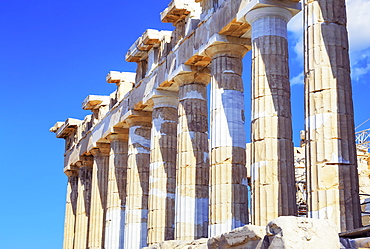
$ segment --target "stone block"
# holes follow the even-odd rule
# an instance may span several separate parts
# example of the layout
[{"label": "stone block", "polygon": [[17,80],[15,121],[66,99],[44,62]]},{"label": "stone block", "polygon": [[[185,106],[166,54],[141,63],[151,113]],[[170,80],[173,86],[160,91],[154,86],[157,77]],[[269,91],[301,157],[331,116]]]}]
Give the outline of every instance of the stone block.
[{"label": "stone block", "polygon": [[324,219],[313,219],[288,216],[282,216],[268,223],[266,230],[269,245],[265,248],[289,248],[300,249],[298,248],[311,249],[324,248],[329,249],[340,248],[337,228],[335,224],[328,220]]},{"label": "stone block", "polygon": [[351,249],[358,248],[370,248],[370,238],[368,237],[364,237],[366,238],[341,238],[340,240],[341,244],[341,248]]},{"label": "stone block", "polygon": [[101,106],[105,106],[109,105],[110,97],[108,96],[90,95],[88,95],[85,99],[82,104],[82,108],[85,110],[91,110],[100,108]]},{"label": "stone block", "polygon": [[265,230],[264,227],[257,226],[251,225],[247,225],[233,230],[230,232],[226,233],[213,237],[208,240],[207,245],[209,249],[230,248],[248,249],[251,248],[261,248],[265,234]]}]

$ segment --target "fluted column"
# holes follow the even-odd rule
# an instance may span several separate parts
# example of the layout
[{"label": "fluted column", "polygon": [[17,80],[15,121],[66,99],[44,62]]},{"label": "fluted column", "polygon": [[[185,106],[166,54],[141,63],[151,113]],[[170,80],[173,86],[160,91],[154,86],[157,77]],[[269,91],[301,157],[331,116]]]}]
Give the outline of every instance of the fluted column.
[{"label": "fluted column", "polygon": [[67,192],[66,201],[65,220],[64,229],[64,238],[63,249],[74,249],[75,237],[76,214],[77,208],[77,204],[78,178],[78,174],[77,170],[69,170],[65,172],[68,178]]},{"label": "fluted column", "polygon": [[194,71],[176,76],[175,80],[179,85],[178,129],[177,133],[178,145],[176,181],[175,218],[175,240],[189,240],[207,237],[208,217],[208,195],[209,173],[208,144],[208,133],[207,100],[206,85],[211,80],[208,73]]},{"label": "fluted column", "polygon": [[111,147],[111,151],[109,161],[108,192],[107,190],[106,228],[105,232],[105,249],[123,249],[124,245],[125,210],[126,206],[126,195],[127,173],[128,149],[128,129],[115,129],[113,133],[108,136]]},{"label": "fluted column", "polygon": [[149,174],[150,154],[150,142],[151,120],[147,117],[135,116],[126,121],[129,125],[128,158],[127,185],[127,190],[125,228],[125,234],[124,249],[140,249],[147,245],[147,229],[148,207]]},{"label": "fluted column", "polygon": [[340,232],[361,227],[361,217],[358,192],[359,194],[354,127],[352,92],[348,46],[348,36],[346,26],[346,8],[344,0],[304,0],[305,36],[305,108],[307,140],[306,152],[307,158],[307,174],[308,210],[309,217],[324,219],[329,219],[336,223]]},{"label": "fluted column", "polygon": [[106,216],[107,198],[108,180],[109,160],[110,144],[98,144],[96,149],[95,148],[90,151],[93,156],[94,160],[92,179],[91,207],[90,219],[89,232],[88,249],[100,249],[104,248],[105,240],[105,226]]},{"label": "fluted column", "polygon": [[92,174],[93,160],[92,156],[83,156],[80,161],[75,164],[79,167],[78,172],[78,187],[77,208],[77,212],[75,234],[75,245],[74,249],[86,249],[88,244],[89,219],[90,215],[91,199],[91,190]]},{"label": "fluted column", "polygon": [[150,169],[149,176],[149,198],[148,229],[148,244],[154,244],[166,240],[174,240],[175,198],[176,176],[177,133],[177,124],[178,118],[177,113],[178,101],[178,97],[163,96],[153,98],[152,124],[151,139]]},{"label": "fluted column", "polygon": [[212,80],[211,83],[211,102],[210,106],[211,114],[211,158],[210,181],[210,205],[209,228],[209,236],[215,236],[244,225],[248,223],[248,206],[247,202],[248,194],[247,186],[246,157],[246,138],[244,126],[244,95],[243,82],[241,77],[242,73],[242,59],[247,51],[246,46],[226,43],[222,43],[207,48],[207,54],[212,58],[211,69]]},{"label": "fluted column", "polygon": [[287,32],[287,23],[293,15],[287,9],[276,7],[265,7],[252,10],[246,14],[246,18],[252,27],[252,133],[251,175],[252,181],[252,223],[256,225],[265,225],[272,219],[285,215],[296,215],[294,160],[292,137],[292,129],[289,74]]},{"label": "fluted column", "polygon": [[174,240],[175,214],[175,198],[176,176],[177,130],[177,115],[178,97],[162,96],[153,98],[153,102],[152,123],[153,123],[151,135],[150,158],[149,187],[149,199],[148,230],[148,244],[151,245],[166,240]]}]

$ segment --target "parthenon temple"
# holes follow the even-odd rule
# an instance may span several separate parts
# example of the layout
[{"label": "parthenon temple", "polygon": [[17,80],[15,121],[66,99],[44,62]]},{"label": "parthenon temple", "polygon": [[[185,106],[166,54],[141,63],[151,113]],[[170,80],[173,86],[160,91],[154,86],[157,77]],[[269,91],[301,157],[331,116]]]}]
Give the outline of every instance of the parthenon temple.
[{"label": "parthenon temple", "polygon": [[[370,157],[367,151],[356,151],[345,0],[172,0],[160,15],[162,22],[173,23],[174,31],[148,29],[135,41],[126,54],[126,61],[137,63],[136,73],[109,71],[105,81],[116,84],[117,88],[110,96],[87,95],[81,107],[92,112],[82,120],[70,118],[63,122],[57,122],[51,129],[57,137],[65,139],[64,172],[68,178],[63,249],[220,248],[356,248],[344,245],[368,243],[370,234],[355,239],[350,235],[362,233],[370,218],[361,212],[360,192],[369,193]],[[287,22],[302,10],[304,18],[304,87],[305,129],[301,134],[301,147],[294,148],[292,140],[292,122],[288,54]],[[251,104],[251,130],[245,131],[243,79],[243,58],[249,51],[252,55]],[[251,143],[246,144],[246,132],[251,133]],[[207,97],[207,84],[211,91]]]}]

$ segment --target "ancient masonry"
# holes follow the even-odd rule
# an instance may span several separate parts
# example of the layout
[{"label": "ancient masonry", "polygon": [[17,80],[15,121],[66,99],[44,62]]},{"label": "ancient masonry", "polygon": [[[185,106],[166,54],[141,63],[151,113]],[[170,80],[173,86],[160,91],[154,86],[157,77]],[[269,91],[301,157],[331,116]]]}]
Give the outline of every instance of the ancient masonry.
[{"label": "ancient masonry", "polygon": [[[138,63],[136,73],[111,71],[107,76],[107,82],[116,84],[117,90],[109,96],[89,95],[83,103],[83,109],[93,112],[82,120],[68,119],[64,122],[57,122],[51,129],[57,137],[66,139],[64,171],[68,178],[64,244],[64,249],[98,249],[181,248],[181,242],[185,248],[228,248],[234,245],[248,244],[247,248],[299,248],[293,243],[312,243],[307,248],[339,248],[338,233],[362,227],[355,140],[346,18],[345,0],[221,0],[172,0],[161,14],[161,21],[174,24],[174,31],[146,30],[129,49],[125,60]],[[288,56],[287,23],[302,10],[304,15],[305,53],[305,107],[306,121],[303,146],[295,151],[293,145]],[[251,144],[246,145],[244,125],[244,92],[242,79],[243,57],[252,49],[252,115]],[[364,192],[368,181],[368,157],[361,156],[360,161],[365,159],[367,168],[360,172],[360,182],[364,181]],[[308,218],[291,217],[308,213]],[[315,236],[320,230],[328,236]],[[248,200],[248,184],[250,188],[251,204]],[[210,83],[210,97],[205,88]]]}]

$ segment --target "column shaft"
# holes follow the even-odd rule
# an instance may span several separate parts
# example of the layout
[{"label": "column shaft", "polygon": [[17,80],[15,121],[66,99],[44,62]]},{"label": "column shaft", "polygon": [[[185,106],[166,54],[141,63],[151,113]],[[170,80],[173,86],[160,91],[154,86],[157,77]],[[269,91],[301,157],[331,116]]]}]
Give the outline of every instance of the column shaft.
[{"label": "column shaft", "polygon": [[88,249],[100,249],[104,248],[105,240],[105,228],[107,200],[108,178],[109,164],[109,160],[110,144],[98,144],[98,148],[95,148],[91,150],[94,160],[92,180],[91,207],[89,231]]},{"label": "column shaft", "polygon": [[64,227],[64,240],[63,249],[74,249],[75,237],[76,214],[77,205],[78,177],[78,172],[76,171],[67,171],[66,173],[68,177],[67,193],[66,200],[65,222]]},{"label": "column shaft", "polygon": [[177,132],[178,145],[176,181],[175,220],[175,240],[190,240],[207,237],[208,217],[208,195],[209,173],[208,144],[208,129],[207,100],[206,85],[210,80],[209,74],[201,72],[192,72],[178,75],[175,80],[179,85],[178,131]]},{"label": "column shaft", "polygon": [[89,223],[91,200],[91,192],[92,172],[93,160],[92,156],[82,157],[83,160],[77,163],[79,168],[78,173],[78,188],[77,211],[76,223],[75,236],[75,245],[74,249],[86,249],[88,245],[88,239]]},{"label": "column shaft", "polygon": [[128,129],[118,131],[116,128],[115,133],[109,135],[109,138],[111,146],[111,152],[109,160],[109,173],[108,180],[107,203],[106,219],[105,242],[105,249],[123,249],[124,245],[125,210],[126,206],[126,195],[127,173],[128,149]]},{"label": "column shaft", "polygon": [[307,140],[306,152],[308,207],[309,217],[330,219],[337,224],[338,230],[343,231],[361,227],[361,217],[358,192],[359,194],[354,127],[352,92],[348,46],[348,36],[346,26],[346,8],[344,0],[305,0],[304,4],[305,34],[305,108]]},{"label": "column shaft", "polygon": [[134,117],[127,121],[130,126],[129,131],[128,154],[127,188],[125,228],[125,249],[140,249],[147,246],[147,229],[148,207],[149,173],[150,155],[150,134],[151,126],[150,119],[138,116],[140,117]]},{"label": "column shaft", "polygon": [[289,74],[287,32],[287,23],[292,16],[287,9],[276,7],[257,8],[247,13],[246,18],[252,26],[252,47],[253,51],[252,58],[252,145],[251,153],[252,205],[252,223],[256,225],[265,225],[271,220],[283,215],[296,215],[296,207],[293,145],[292,140],[292,129]]},{"label": "column shaft", "polygon": [[148,244],[154,244],[166,240],[174,240],[175,197],[176,177],[177,132],[177,109],[178,101],[177,97],[162,97],[153,98],[154,105],[152,115],[153,124],[151,134],[151,147],[150,162],[149,185],[149,199],[148,230]]},{"label": "column shaft", "polygon": [[244,97],[243,82],[241,77],[242,73],[242,58],[248,50],[242,45],[230,44],[226,43],[212,46],[206,51],[212,57],[211,72],[212,77],[211,88],[211,150],[210,189],[210,207],[209,236],[215,236],[244,225],[248,223],[248,206],[247,202],[248,194],[247,186],[246,157],[246,139],[244,125],[245,120],[244,115]]}]

